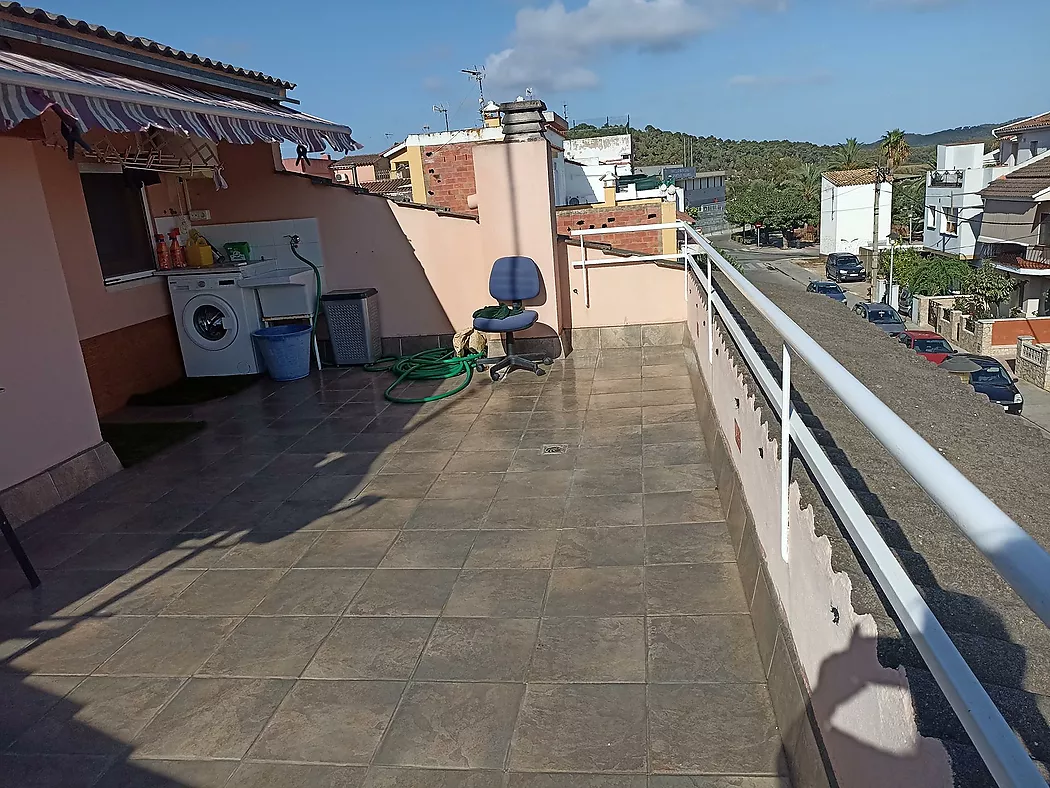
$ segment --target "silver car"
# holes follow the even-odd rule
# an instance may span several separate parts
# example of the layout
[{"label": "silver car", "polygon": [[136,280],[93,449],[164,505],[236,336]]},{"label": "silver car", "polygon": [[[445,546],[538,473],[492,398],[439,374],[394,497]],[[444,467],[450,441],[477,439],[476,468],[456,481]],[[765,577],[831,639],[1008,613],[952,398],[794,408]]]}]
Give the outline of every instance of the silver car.
[{"label": "silver car", "polygon": [[896,336],[906,329],[904,322],[896,310],[884,303],[859,303],[852,310],[869,322],[879,327],[891,336]]}]

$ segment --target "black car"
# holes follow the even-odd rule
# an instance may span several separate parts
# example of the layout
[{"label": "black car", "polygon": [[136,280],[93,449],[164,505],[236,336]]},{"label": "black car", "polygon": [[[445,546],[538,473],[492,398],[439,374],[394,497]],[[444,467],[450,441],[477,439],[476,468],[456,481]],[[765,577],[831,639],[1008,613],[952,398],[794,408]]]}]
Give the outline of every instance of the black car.
[{"label": "black car", "polygon": [[807,287],[807,291],[824,295],[842,303],[846,303],[846,297],[845,293],[839,285],[833,282],[827,281],[811,281]]},{"label": "black car", "polygon": [[864,266],[856,255],[849,253],[833,253],[828,256],[826,264],[826,275],[829,280],[840,282],[865,281],[867,277]]},{"label": "black car", "polygon": [[1021,414],[1023,407],[1023,398],[1010,375],[1006,371],[1001,361],[992,357],[970,354],[958,354],[943,361],[942,366],[953,360],[967,359],[980,368],[962,374],[954,373],[966,380],[963,374],[968,375],[968,381],[977,393],[986,395],[990,401],[1002,407],[1009,414]]}]

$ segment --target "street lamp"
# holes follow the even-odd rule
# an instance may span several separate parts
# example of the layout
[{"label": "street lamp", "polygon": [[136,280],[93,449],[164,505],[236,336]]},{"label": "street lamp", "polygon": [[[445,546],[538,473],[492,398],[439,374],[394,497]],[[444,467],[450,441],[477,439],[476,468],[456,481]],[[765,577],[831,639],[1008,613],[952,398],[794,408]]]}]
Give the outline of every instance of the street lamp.
[{"label": "street lamp", "polygon": [[902,240],[902,236],[896,232],[891,232],[888,237],[890,244],[890,260],[889,277],[884,302],[896,309],[896,304],[893,303],[892,290],[893,282],[894,264],[895,246]]}]

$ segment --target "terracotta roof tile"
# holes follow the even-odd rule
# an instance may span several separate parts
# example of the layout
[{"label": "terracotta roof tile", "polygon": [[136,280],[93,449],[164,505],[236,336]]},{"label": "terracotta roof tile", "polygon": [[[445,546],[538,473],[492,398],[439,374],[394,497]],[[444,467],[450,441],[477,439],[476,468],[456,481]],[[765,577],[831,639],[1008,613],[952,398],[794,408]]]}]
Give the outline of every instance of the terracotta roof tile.
[{"label": "terracotta roof tile", "polygon": [[1023,165],[1009,174],[994,181],[979,194],[987,199],[1014,199],[1025,200],[1030,199],[1040,192],[1050,188],[1050,157],[1042,157]]},{"label": "terracotta roof tile", "polygon": [[71,29],[117,43],[127,45],[175,60],[183,61],[248,78],[290,90],[295,87],[294,83],[284,81],[257,71],[244,69],[222,62],[170,47],[142,37],[128,35],[122,32],[32,7],[23,6],[19,3],[0,0],[0,14],[14,17],[25,18],[64,29]]},{"label": "terracotta roof tile", "polygon": [[372,165],[384,159],[383,153],[371,153],[369,154],[358,154],[345,156],[337,161],[332,166],[333,169],[346,169],[355,166],[363,166]]},{"label": "terracotta roof tile", "polygon": [[1050,112],[1015,122],[993,130],[993,134],[998,137],[1002,135],[1009,135],[1014,134],[1028,130],[1050,127]]},{"label": "terracotta roof tile", "polygon": [[823,173],[824,177],[835,186],[854,186],[874,184],[876,177],[876,171],[873,167],[864,169],[848,170],[827,171]]},{"label": "terracotta roof tile", "polygon": [[1046,263],[1038,261],[1029,260],[1018,255],[1000,255],[995,262],[996,267],[1004,267],[1025,270],[1050,270],[1050,263]]},{"label": "terracotta roof tile", "polygon": [[392,179],[360,183],[360,187],[374,194],[387,195],[397,194],[411,189],[411,180],[406,178]]}]

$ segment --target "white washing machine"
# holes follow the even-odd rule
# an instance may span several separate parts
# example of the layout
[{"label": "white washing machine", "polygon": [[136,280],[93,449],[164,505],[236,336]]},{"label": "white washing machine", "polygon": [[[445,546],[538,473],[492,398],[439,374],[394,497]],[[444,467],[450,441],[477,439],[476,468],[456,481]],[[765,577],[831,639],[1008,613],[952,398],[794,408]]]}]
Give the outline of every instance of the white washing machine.
[{"label": "white washing machine", "polygon": [[244,270],[218,272],[180,272],[168,275],[168,285],[187,377],[215,376],[260,373],[262,369],[251,334],[262,325],[255,291],[240,286]]}]

